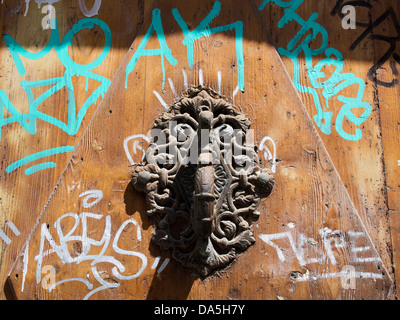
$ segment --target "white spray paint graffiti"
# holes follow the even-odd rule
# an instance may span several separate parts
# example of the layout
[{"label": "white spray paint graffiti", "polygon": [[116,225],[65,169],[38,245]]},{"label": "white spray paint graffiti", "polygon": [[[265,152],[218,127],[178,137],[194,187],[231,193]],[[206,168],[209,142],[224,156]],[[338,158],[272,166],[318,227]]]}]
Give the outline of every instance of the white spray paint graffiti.
[{"label": "white spray paint graffiti", "polygon": [[[134,160],[133,161],[133,156],[137,154],[137,150],[140,150],[142,153],[141,161],[145,158],[145,150],[141,145],[140,147],[139,141],[142,140],[146,141],[149,144],[150,140],[146,135],[142,134],[135,134],[137,135],[132,135],[124,139],[124,140],[123,144],[126,155],[131,165],[135,165],[136,164]],[[132,141],[132,149],[130,149],[128,144]]]},{"label": "white spray paint graffiti", "polygon": [[[39,252],[33,259],[37,261],[36,270],[36,280],[37,284],[42,283],[42,287],[46,289],[50,292],[60,285],[67,282],[81,282],[90,290],[83,299],[88,299],[94,294],[102,290],[119,287],[121,285],[118,280],[124,281],[136,279],[143,273],[148,265],[148,259],[143,253],[133,250],[127,250],[122,248],[119,242],[122,232],[127,230],[130,224],[136,229],[135,239],[131,240],[139,244],[142,240],[141,229],[137,221],[132,218],[128,219],[122,223],[112,239],[111,231],[112,227],[111,216],[88,212],[81,212],[79,215],[75,213],[66,213],[57,219],[54,225],[59,241],[59,245],[50,233],[49,226],[44,223],[41,226],[41,237],[40,241]],[[85,261],[91,261],[91,272],[95,280],[101,285],[96,288],[89,278],[74,277],[56,282],[55,278],[54,267],[46,265],[42,266],[44,257],[52,254],[56,254],[63,264],[79,264]],[[82,205],[85,208],[90,208],[96,205],[103,198],[103,194],[101,190],[90,190],[80,194],[81,199],[83,196]],[[110,248],[110,244],[114,252],[118,255],[136,257],[139,261],[140,268],[129,274],[125,274],[128,268],[124,264],[126,258],[122,258],[122,262],[112,255],[105,255],[106,250]],[[89,225],[88,221],[93,219],[104,224],[104,228],[101,239],[97,240],[90,237],[92,233],[89,229]],[[104,277],[104,273],[97,268],[100,263],[109,263],[113,265],[112,269],[113,281],[107,281]],[[27,244],[24,254],[23,283],[27,272],[28,256],[28,250],[29,244]],[[72,227],[66,231],[66,224],[62,223],[67,219],[73,219],[74,223]],[[156,269],[162,258],[157,256],[150,269]],[[159,273],[163,271],[169,262],[166,258],[157,271]],[[79,250],[72,254],[70,250],[71,245],[79,244]],[[101,248],[100,253],[91,254],[93,247]],[[75,234],[80,223],[82,231],[80,235]],[[50,246],[50,250],[44,250],[46,241]],[[42,273],[48,274],[42,278]],[[130,267],[137,264],[129,264]],[[94,201],[89,202],[90,199],[94,199]]]},{"label": "white spray paint graffiti", "polygon": [[[10,245],[12,241],[1,228],[0,230],[0,239],[4,241],[7,245]],[[15,235],[18,236],[20,235],[20,232],[16,226],[10,221],[6,221],[6,225],[10,228]]]},{"label": "white spray paint graffiti", "polygon": [[79,6],[81,10],[82,13],[87,17],[91,17],[97,15],[101,5],[102,1],[103,0],[95,0],[95,2],[90,10],[87,9],[86,5],[85,0],[78,0],[79,2]]},{"label": "white spray paint graffiti", "polygon": [[[164,108],[168,110],[169,106],[164,100],[160,94],[155,90],[153,90],[153,93]],[[176,91],[173,82],[171,78],[168,78],[169,85],[174,96],[176,100],[177,98],[178,100],[179,96]],[[198,81],[199,85],[204,85],[205,81],[204,80],[204,74],[202,69],[199,69],[198,76]],[[218,85],[218,89],[217,91],[220,95],[221,93],[222,75],[221,71],[217,71]],[[189,86],[188,84],[188,80],[186,71],[182,68],[182,72],[184,80],[184,84],[185,90],[188,90]],[[235,97],[239,91],[239,86],[237,85],[232,93],[231,98],[233,102]]]},{"label": "white spray paint graffiti", "polygon": [[[277,159],[276,149],[276,145],[274,140],[271,138],[267,136],[265,137],[264,137],[260,143],[259,147],[259,151],[263,151],[264,159],[268,161],[271,161],[272,165],[271,171],[274,173],[276,172],[276,167],[277,163],[276,159]],[[273,154],[266,145],[266,142],[268,141],[272,144],[273,148]]]},{"label": "white spray paint graffiti", "polygon": [[[78,0],[79,6],[82,13],[84,15],[87,17],[91,17],[97,15],[101,5],[102,1],[103,0],[95,0],[95,2],[90,10],[87,8],[85,0]],[[38,8],[40,8],[42,4],[46,4],[50,6],[51,6],[55,3],[61,1],[59,0],[35,0],[38,6]],[[25,0],[26,6],[24,14],[24,16],[26,16],[29,10],[29,8],[30,0]]]},{"label": "white spray paint graffiti", "polygon": [[[335,249],[345,251],[349,246],[351,254],[349,260],[354,263],[381,263],[381,259],[373,253],[371,246],[357,246],[356,241],[366,237],[364,232],[347,231],[347,235],[350,241],[346,242],[346,233],[341,230],[332,230],[328,228],[318,230],[322,241],[323,248],[318,247],[316,240],[307,238],[304,234],[299,233],[296,240],[291,231],[273,234],[262,234],[258,236],[268,245],[275,249],[277,256],[281,262],[286,262],[292,255],[284,252],[288,251],[287,244],[287,240],[289,243],[289,248],[293,253],[299,264],[308,271],[304,274],[295,274],[290,277],[294,280],[301,282],[322,279],[341,278],[343,288],[355,288],[355,278],[374,279],[383,279],[382,273],[362,272],[356,272],[354,267],[347,265],[339,272],[335,272],[311,275],[306,267],[307,266],[314,263],[323,264],[327,262],[335,266],[337,265],[337,260],[334,253]],[[368,256],[360,257],[359,253],[363,253]]]}]

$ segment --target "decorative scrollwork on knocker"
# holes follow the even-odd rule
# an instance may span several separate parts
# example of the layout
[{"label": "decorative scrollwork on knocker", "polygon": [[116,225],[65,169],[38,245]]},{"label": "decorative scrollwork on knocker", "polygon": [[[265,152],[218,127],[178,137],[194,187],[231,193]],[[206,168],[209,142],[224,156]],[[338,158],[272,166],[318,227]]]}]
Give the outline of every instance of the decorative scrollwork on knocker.
[{"label": "decorative scrollwork on knocker", "polygon": [[149,216],[157,216],[155,228],[152,241],[163,250],[171,250],[173,258],[187,268],[194,270],[204,277],[216,270],[226,267],[256,241],[251,226],[259,217],[258,207],[261,199],[270,195],[274,185],[271,170],[262,167],[257,154],[257,148],[253,141],[254,135],[250,127],[253,122],[223,97],[210,88],[198,86],[189,89],[155,120],[151,135],[151,141],[146,153],[145,162],[134,167],[132,175],[134,188],[145,193]]}]

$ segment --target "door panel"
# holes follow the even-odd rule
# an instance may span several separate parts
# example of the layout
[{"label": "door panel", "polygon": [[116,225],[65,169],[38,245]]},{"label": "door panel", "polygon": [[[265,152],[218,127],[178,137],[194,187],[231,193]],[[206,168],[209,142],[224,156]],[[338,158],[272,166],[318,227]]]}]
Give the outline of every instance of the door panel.
[{"label": "door panel", "polygon": [[[270,42],[256,7],[233,1],[188,1],[157,1],[123,60],[107,92],[73,153],[71,158],[10,275],[10,281],[17,297],[29,299],[320,299],[386,299],[390,291],[392,281],[304,105],[275,48]],[[205,85],[217,90],[254,121],[255,138],[259,143],[269,136],[274,143],[261,145],[259,155],[264,165],[274,171],[275,185],[271,196],[260,204],[260,218],[252,226],[257,241],[229,267],[204,279],[177,264],[168,253],[157,248],[150,242],[156,219],[147,216],[145,197],[134,189],[130,180],[134,164],[139,162],[147,145],[148,132],[154,120],[190,85]],[[275,145],[277,162],[268,161],[266,149],[273,150]]]}]

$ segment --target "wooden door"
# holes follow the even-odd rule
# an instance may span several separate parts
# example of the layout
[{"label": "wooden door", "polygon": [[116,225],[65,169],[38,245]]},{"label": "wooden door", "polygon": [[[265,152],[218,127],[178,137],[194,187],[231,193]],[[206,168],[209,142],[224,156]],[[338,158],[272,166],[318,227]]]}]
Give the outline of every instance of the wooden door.
[{"label": "wooden door", "polygon": [[[132,45],[124,51],[111,48],[115,54],[108,77],[112,80],[97,107],[80,133],[71,137],[75,143],[59,172],[47,182],[27,225],[24,239],[19,241],[18,253],[8,279],[14,295],[19,299],[254,299],[392,299],[394,280],[392,261],[391,226],[396,224],[387,217],[389,191],[383,169],[382,152],[391,147],[382,143],[382,117],[371,107],[375,89],[372,83],[356,95],[358,106],[349,102],[353,88],[344,86],[340,96],[311,90],[323,76],[309,77],[310,63],[316,73],[331,64],[341,70],[332,76],[362,86],[368,79],[368,63],[355,60],[341,69],[339,48],[310,51],[294,46],[301,40],[305,43],[312,41],[294,23],[306,25],[306,18],[316,19],[315,10],[333,20],[336,16],[329,11],[330,7],[307,1],[282,2],[278,1],[156,1],[150,6],[142,6],[145,18],[138,34],[113,20],[116,28],[129,33]],[[260,218],[251,225],[256,242],[227,267],[204,278],[176,262],[169,251],[163,251],[151,242],[157,218],[147,216],[145,196],[134,189],[131,179],[133,167],[141,161],[148,146],[149,132],[155,119],[191,86],[210,87],[251,119],[262,164],[271,171],[275,182],[272,194],[259,204]],[[311,26],[316,40],[332,33],[339,39],[340,30],[333,27],[331,32],[315,22]],[[315,113],[316,98],[332,102],[329,108]],[[386,92],[392,108],[396,107],[395,92]],[[340,81],[328,82],[324,83],[335,93]],[[376,47],[361,50],[366,61]],[[363,108],[352,118],[346,108]],[[393,117],[387,117],[385,125],[393,128]],[[340,61],[323,60],[333,54]],[[283,35],[279,33],[284,27],[293,29]],[[387,90],[398,90],[397,82]],[[335,121],[328,123],[329,111]],[[387,138],[395,135],[387,129]]]},{"label": "wooden door", "polygon": [[[2,1],[1,6],[1,28],[2,32],[0,52],[1,122],[1,140],[0,225],[1,269],[0,276],[2,289],[7,277],[35,225],[69,160],[72,151],[78,143],[100,101],[107,90],[116,71],[136,35],[139,26],[143,23],[144,13],[144,3],[140,7],[137,1],[129,1],[124,4],[125,9],[113,14],[113,3],[102,3],[101,7],[87,5],[82,1],[63,1],[53,2],[51,11],[44,1]],[[54,25],[46,26],[51,17],[56,18]],[[1,289],[0,298],[5,299],[5,293]],[[61,49],[61,44],[65,44],[67,51]]]}]

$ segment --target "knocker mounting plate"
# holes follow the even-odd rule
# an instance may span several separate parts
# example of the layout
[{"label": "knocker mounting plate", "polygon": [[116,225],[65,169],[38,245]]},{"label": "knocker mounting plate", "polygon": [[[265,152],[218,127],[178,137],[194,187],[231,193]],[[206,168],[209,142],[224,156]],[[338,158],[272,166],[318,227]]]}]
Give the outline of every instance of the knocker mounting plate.
[{"label": "knocker mounting plate", "polygon": [[134,166],[132,177],[134,188],[145,193],[148,208],[147,215],[156,217],[156,224],[152,241],[163,250],[171,250],[173,258],[187,268],[194,270],[204,277],[216,270],[226,267],[251,245],[255,243],[255,238],[250,225],[259,218],[258,206],[262,198],[270,196],[274,183],[271,171],[262,167],[257,154],[257,148],[250,128],[252,121],[220,95],[210,88],[199,86],[190,88],[163,113],[155,120],[151,135],[151,142],[146,153],[145,163]]}]

